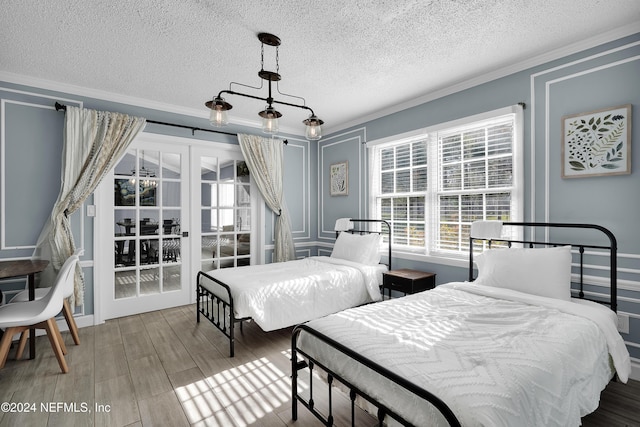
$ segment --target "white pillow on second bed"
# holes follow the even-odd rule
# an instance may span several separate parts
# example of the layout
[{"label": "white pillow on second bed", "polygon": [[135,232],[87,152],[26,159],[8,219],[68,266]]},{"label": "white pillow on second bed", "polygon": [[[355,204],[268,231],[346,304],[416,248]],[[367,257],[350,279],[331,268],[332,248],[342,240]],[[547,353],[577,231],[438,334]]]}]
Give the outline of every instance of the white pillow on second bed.
[{"label": "white pillow on second bed", "polygon": [[331,257],[338,258],[367,265],[375,265],[379,263],[381,258],[380,253],[380,249],[381,235],[377,233],[363,234],[364,235],[341,232],[338,237],[334,245]]},{"label": "white pillow on second bed", "polygon": [[525,293],[568,301],[571,299],[571,246],[562,246],[562,247],[531,249],[500,249],[488,250],[479,255],[476,259],[479,272],[476,284],[510,289]]}]

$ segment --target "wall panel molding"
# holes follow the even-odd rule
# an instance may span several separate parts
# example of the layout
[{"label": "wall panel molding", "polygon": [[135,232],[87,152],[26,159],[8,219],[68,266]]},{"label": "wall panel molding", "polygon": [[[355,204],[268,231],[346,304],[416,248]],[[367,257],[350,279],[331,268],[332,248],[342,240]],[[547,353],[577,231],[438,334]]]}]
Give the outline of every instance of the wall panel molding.
[{"label": "wall panel molding", "polygon": [[[318,176],[318,239],[331,241],[335,240],[335,234],[333,230],[334,222],[327,223],[327,210],[335,206],[343,207],[343,204],[352,203],[357,211],[357,217],[362,218],[366,213],[366,189],[367,165],[365,159],[366,152],[364,144],[366,140],[366,128],[360,128],[351,131],[332,136],[318,145],[318,157],[319,161]],[[326,175],[329,168],[333,162],[347,160],[349,164],[348,168],[349,192],[348,196],[330,196],[325,184],[328,179]],[[353,190],[355,187],[355,195]]]},{"label": "wall panel molding", "polygon": [[[631,103],[637,106],[639,93],[636,79],[640,70],[640,40],[633,41],[596,49],[582,57],[563,63],[555,63],[530,75],[531,107],[531,164],[531,220],[544,222],[575,217],[580,222],[590,222],[588,218],[609,228],[618,240],[617,266],[618,304],[624,307],[619,312],[628,315],[632,320],[629,334],[624,336],[626,344],[633,356],[640,347],[640,337],[638,329],[640,294],[640,272],[637,262],[640,257],[636,245],[638,234],[633,212],[637,210],[637,203],[615,195],[634,193],[634,185],[630,175],[622,175],[618,178],[602,177],[571,179],[562,179],[560,175],[562,134],[561,129],[561,118],[566,115]],[[600,263],[608,254],[590,250],[588,255],[594,257],[586,267],[590,272],[584,276],[584,283],[593,287],[588,294],[595,295],[609,292],[608,266]],[[637,136],[638,111],[632,111],[632,131]],[[637,177],[637,163],[631,171]],[[632,154],[636,163],[638,158],[632,149]],[[546,230],[547,238],[551,230]]]},{"label": "wall panel molding", "polygon": [[[46,149],[51,148],[46,139],[50,136],[50,130],[46,129],[37,134],[31,134],[32,140],[28,138],[13,139],[16,132],[26,128],[34,132],[35,127],[29,122],[12,121],[23,116],[17,112],[33,110],[32,121],[55,117],[54,122],[64,118],[55,111],[54,99],[82,107],[82,103],[77,101],[8,88],[0,87],[0,251],[33,251],[40,231],[48,213],[37,212],[35,204],[39,205],[44,196],[37,191],[46,187],[37,183],[38,175],[53,161],[59,163],[51,167],[60,170],[61,157],[51,158],[47,152],[34,146],[43,144]],[[30,222],[28,232],[22,233],[14,228],[17,223],[23,224],[26,217]],[[19,152],[21,158],[26,156],[34,161],[26,165],[11,155]],[[25,171],[24,175],[8,172],[17,163],[25,168],[16,168],[21,173]],[[81,237],[84,237],[84,215],[79,215]],[[44,198],[56,200],[57,192],[54,194],[46,193]],[[62,141],[62,133],[51,137]],[[42,115],[43,110],[49,112]]]}]

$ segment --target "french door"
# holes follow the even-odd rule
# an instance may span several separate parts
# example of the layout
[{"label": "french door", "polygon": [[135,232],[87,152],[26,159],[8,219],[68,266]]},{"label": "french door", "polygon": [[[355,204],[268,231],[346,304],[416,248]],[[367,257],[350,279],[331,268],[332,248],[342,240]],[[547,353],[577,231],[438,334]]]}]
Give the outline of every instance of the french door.
[{"label": "french door", "polygon": [[252,214],[253,199],[249,171],[244,161],[226,153],[216,153],[216,155],[196,155],[196,161],[200,172],[197,179],[200,183],[199,202],[199,216],[196,220],[200,233],[200,270],[207,271],[216,269],[243,266],[252,264],[252,256],[256,251],[251,248],[255,246],[256,215]]},{"label": "french door", "polygon": [[97,235],[95,273],[95,309],[97,321],[187,304],[195,302],[195,279],[198,269],[206,271],[255,263],[258,193],[254,188],[238,146],[229,144],[201,143],[192,140],[142,133],[136,139],[96,192],[96,202],[99,206],[96,222]]}]

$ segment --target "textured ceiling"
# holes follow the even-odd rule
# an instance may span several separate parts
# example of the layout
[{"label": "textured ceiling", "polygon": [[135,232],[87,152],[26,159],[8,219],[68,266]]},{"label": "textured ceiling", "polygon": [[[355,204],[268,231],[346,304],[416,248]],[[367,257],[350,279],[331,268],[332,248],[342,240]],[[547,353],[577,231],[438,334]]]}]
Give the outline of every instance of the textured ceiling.
[{"label": "textured ceiling", "polygon": [[[260,44],[255,34],[268,31],[282,38],[279,54],[282,92],[304,97],[307,103],[326,123],[327,130],[338,130],[363,117],[375,117],[469,81],[478,81],[563,48],[613,34],[617,36],[640,31],[640,0],[395,0],[391,1],[297,0],[265,1],[175,0],[3,0],[0,10],[0,77],[20,75],[86,88],[105,93],[123,95],[141,105],[206,116],[205,102],[234,81],[259,86]],[[234,107],[229,116],[236,123],[257,122],[257,111],[263,107],[261,102],[228,95],[227,99]],[[301,130],[306,111],[284,106],[281,128]],[[265,69],[275,71],[274,48],[265,47]],[[265,98],[267,90],[245,91]],[[274,96],[278,100],[299,103],[296,99]]]}]

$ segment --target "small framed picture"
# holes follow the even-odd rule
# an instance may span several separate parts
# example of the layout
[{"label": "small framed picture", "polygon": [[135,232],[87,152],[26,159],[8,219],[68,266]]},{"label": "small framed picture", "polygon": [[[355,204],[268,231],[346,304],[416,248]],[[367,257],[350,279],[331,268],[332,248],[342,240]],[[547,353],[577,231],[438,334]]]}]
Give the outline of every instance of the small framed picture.
[{"label": "small framed picture", "polygon": [[562,117],[562,178],[573,178],[597,176],[631,174],[631,104]]},{"label": "small framed picture", "polygon": [[336,163],[330,165],[330,196],[343,196],[348,195],[348,161]]}]

